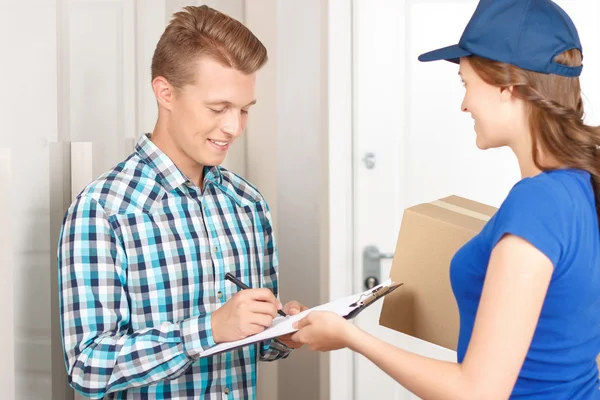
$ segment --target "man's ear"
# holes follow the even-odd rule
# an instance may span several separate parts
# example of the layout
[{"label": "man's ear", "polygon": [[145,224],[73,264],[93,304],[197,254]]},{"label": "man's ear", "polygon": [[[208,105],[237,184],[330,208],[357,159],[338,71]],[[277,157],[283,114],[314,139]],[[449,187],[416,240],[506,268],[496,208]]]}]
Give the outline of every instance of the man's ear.
[{"label": "man's ear", "polygon": [[170,111],[172,107],[172,104],[174,96],[174,89],[172,85],[162,76],[157,76],[152,82],[153,91],[160,108],[161,107]]}]

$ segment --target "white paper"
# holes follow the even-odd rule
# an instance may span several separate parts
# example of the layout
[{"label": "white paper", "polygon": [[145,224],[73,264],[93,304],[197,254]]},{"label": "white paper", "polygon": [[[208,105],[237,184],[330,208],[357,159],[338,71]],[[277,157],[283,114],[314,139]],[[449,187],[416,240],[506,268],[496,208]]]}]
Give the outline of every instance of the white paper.
[{"label": "white paper", "polygon": [[360,301],[377,289],[383,287],[391,286],[392,282],[390,278],[388,280],[377,286],[372,289],[336,300],[310,309],[296,315],[287,317],[277,316],[273,321],[271,326],[262,332],[237,341],[221,343],[201,353],[200,357],[205,357],[238,347],[264,341],[288,334],[297,331],[292,326],[294,322],[303,318],[309,313],[313,311],[330,311],[344,317],[357,308],[361,306]]}]

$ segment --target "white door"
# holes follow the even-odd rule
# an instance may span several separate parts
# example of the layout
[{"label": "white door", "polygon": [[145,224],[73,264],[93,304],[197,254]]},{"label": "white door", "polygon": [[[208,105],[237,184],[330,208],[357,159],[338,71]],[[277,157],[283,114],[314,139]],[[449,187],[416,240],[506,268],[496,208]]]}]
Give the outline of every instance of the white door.
[{"label": "white door", "polygon": [[[451,194],[455,194],[493,205],[498,206],[511,187],[520,177],[514,156],[507,149],[480,151],[475,147],[472,118],[459,111],[464,90],[457,75],[458,66],[443,61],[424,64],[417,61],[418,54],[435,48],[456,43],[477,4],[474,0],[447,0],[434,2],[426,0],[353,0],[354,94],[354,291],[363,290],[362,252],[366,246],[375,246],[383,253],[393,253],[404,209],[418,203],[430,201]],[[600,17],[600,4],[595,0],[557,1],[571,15],[578,27],[584,48],[585,66],[582,79],[586,100],[587,122],[599,124],[600,84],[595,73],[600,63],[599,33],[595,23]],[[354,356],[355,383],[354,396],[356,400],[375,399],[416,399],[362,356]],[[381,303],[359,316],[356,322],[359,326],[386,341],[408,350],[432,357],[456,361],[454,352],[378,326]],[[391,260],[383,259],[381,263],[381,278],[388,278]]]}]

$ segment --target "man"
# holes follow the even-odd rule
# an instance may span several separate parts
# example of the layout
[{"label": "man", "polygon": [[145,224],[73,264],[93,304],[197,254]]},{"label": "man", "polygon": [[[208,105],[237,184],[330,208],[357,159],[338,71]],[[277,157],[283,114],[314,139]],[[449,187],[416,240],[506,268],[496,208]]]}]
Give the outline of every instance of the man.
[{"label": "man", "polygon": [[[160,113],[152,135],[141,135],[133,155],[86,187],[71,205],[65,217],[58,250],[60,301],[65,360],[71,386],[90,398],[135,399],[255,398],[256,392],[256,359],[270,361],[287,357],[296,345],[289,336],[255,346],[248,346],[212,357],[200,358],[202,352],[221,342],[233,341],[258,333],[270,325],[281,305],[277,299],[277,256],[268,205],[256,188],[238,176],[220,167],[230,146],[245,128],[249,109],[255,102],[255,75],[268,59],[266,49],[245,26],[232,18],[206,7],[189,7],[175,15],[159,41],[152,62],[152,84]],[[228,271],[253,289],[241,290],[224,278]],[[282,308],[285,313],[294,314],[306,308],[295,301]]]}]

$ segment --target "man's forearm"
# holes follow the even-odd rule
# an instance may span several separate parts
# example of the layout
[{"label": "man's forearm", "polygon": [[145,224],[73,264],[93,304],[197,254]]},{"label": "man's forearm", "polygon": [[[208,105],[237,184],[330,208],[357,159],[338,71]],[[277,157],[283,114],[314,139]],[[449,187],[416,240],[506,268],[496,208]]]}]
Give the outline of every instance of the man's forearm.
[{"label": "man's forearm", "polygon": [[[207,315],[191,318],[178,323],[165,323],[159,326],[138,331],[128,335],[123,334],[111,335],[100,334],[94,341],[83,347],[78,343],[78,348],[70,352],[68,373],[71,378],[71,386],[86,397],[95,398],[103,398],[106,394],[122,391],[130,388],[145,386],[166,379],[173,379],[183,374],[196,359],[202,351],[214,345],[208,324],[208,330],[204,329],[211,318]],[[73,346],[67,341],[65,345],[67,349]]]}]

